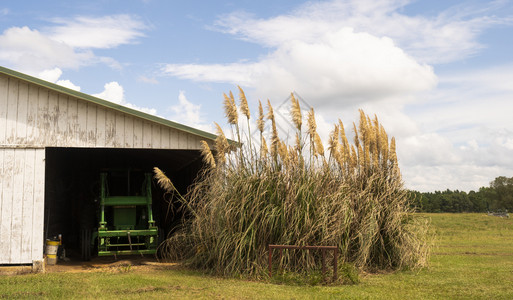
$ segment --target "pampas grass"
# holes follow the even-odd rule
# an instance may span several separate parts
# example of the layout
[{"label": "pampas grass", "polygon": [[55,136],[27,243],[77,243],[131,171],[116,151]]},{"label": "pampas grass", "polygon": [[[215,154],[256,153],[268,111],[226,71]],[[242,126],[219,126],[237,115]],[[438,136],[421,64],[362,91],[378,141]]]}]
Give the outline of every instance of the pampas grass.
[{"label": "pampas grass", "polygon": [[202,147],[201,152],[203,159],[203,160],[207,165],[210,168],[216,168],[216,163],[210,148],[207,142],[202,140],[203,141],[200,141]]},{"label": "pampas grass", "polygon": [[[163,252],[170,259],[181,259],[191,267],[217,274],[230,275],[239,274],[259,278],[267,275],[267,245],[272,244],[299,245],[336,245],[339,249],[339,261],[349,263],[365,271],[390,270],[425,267],[429,252],[426,223],[413,215],[408,205],[408,194],[402,183],[397,161],[394,137],[389,141],[385,131],[376,117],[372,120],[360,109],[360,122],[354,125],[354,144],[349,144],[342,121],[335,125],[329,141],[329,159],[326,159],[322,141],[316,130],[315,118],[313,108],[308,114],[308,127],[306,131],[310,141],[310,151],[303,151],[301,137],[302,133],[299,102],[292,97],[292,121],[296,128],[296,145],[288,146],[279,138],[272,106],[268,100],[267,119],[271,121],[271,146],[269,151],[264,135],[264,113],[260,102],[257,126],[260,133],[260,150],[249,147],[250,143],[239,143],[239,148],[230,153],[228,142],[220,126],[216,124],[218,137],[215,143],[215,163],[207,163],[205,171],[181,202],[188,212],[181,226],[165,242]],[[320,268],[318,254],[301,251],[284,251],[280,263],[284,270],[302,271]],[[229,122],[239,133],[239,126],[232,114],[237,111],[230,97],[225,95],[225,111]],[[163,173],[156,171],[156,176],[164,189],[174,188],[161,178]],[[203,153],[207,162],[211,161],[212,153],[204,147]]]}]

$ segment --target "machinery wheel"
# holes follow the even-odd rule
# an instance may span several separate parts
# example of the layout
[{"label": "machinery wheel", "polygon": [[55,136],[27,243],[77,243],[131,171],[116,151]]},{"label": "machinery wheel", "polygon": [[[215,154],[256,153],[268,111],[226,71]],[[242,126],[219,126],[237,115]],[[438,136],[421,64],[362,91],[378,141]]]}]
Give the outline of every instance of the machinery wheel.
[{"label": "machinery wheel", "polygon": [[82,260],[85,261],[89,261],[91,258],[91,230],[87,229],[82,229],[81,232],[81,252]]}]

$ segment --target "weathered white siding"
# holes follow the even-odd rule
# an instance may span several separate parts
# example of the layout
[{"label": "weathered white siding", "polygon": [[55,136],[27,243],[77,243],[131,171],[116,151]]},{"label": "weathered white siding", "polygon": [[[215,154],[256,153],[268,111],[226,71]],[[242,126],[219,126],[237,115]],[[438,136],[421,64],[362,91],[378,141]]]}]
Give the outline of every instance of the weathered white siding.
[{"label": "weathered white siding", "polygon": [[200,149],[200,143],[201,137],[191,134],[134,116],[66,95],[4,75],[0,75],[0,148],[48,147],[98,147],[121,148],[186,149]]},{"label": "weathered white siding", "polygon": [[43,260],[43,255],[44,184],[45,172],[44,157],[45,153],[44,149],[0,149],[0,264],[16,264],[31,263],[35,260]]},{"label": "weathered white siding", "polygon": [[101,105],[102,103],[81,98],[70,96],[65,92],[58,92],[34,81],[21,79],[5,74],[0,74],[0,264],[23,264],[43,260],[43,244],[45,179],[45,147],[125,148],[156,149],[200,149],[202,137],[161,123],[152,117],[147,118],[136,113]]}]

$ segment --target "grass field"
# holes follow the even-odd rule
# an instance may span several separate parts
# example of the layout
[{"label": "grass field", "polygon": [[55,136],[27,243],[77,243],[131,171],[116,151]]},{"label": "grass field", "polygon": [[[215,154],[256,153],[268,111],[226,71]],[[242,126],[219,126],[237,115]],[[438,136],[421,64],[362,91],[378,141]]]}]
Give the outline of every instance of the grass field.
[{"label": "grass field", "polygon": [[147,298],[151,299],[188,298],[210,299],[214,298],[235,299],[305,299],[309,298],[318,299],[459,299],[513,299],[513,219],[506,219],[478,214],[424,214],[432,220],[432,229],[436,234],[435,246],[430,259],[429,267],[417,272],[407,271],[390,274],[362,274],[360,284],[344,286],[306,286],[282,285],[206,276],[196,272],[173,269],[148,270],[124,267],[107,272],[59,273],[34,274],[0,277],[0,299],[21,298],[33,299],[38,298],[91,298],[104,299],[109,298],[132,299]]}]

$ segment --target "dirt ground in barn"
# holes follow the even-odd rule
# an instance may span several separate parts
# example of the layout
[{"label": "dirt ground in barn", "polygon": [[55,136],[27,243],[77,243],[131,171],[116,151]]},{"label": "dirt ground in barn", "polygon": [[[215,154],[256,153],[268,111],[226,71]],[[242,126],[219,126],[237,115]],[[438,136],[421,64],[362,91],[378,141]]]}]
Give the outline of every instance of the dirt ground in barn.
[{"label": "dirt ground in barn", "polygon": [[[151,257],[129,256],[119,257],[116,258],[112,257],[96,257],[86,262],[78,260],[63,261],[59,261],[54,265],[50,265],[46,264],[44,272],[48,273],[65,272],[69,273],[90,272],[122,272],[139,270],[142,271],[146,271],[168,269],[177,268],[180,264],[167,262]],[[26,266],[0,266],[0,275],[18,275],[32,273],[32,265]]]}]

